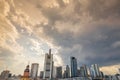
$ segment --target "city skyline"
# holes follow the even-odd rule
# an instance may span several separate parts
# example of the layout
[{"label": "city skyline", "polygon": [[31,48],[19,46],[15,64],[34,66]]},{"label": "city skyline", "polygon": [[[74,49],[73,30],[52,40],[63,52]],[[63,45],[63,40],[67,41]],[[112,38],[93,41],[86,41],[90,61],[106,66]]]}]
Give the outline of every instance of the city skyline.
[{"label": "city skyline", "polygon": [[[8,73],[8,70],[11,76],[19,76],[26,75],[28,76],[28,72],[29,72],[29,76],[33,79],[34,79],[39,76],[41,79],[50,78],[48,79],[54,78],[55,78],[55,77],[59,79],[60,78],[67,78],[82,77],[87,77],[91,75],[92,78],[94,76],[92,75],[100,77],[101,76],[100,72],[104,72],[105,71],[100,70],[100,66],[99,68],[98,64],[94,64],[88,65],[84,64],[78,65],[77,59],[75,57],[71,56],[70,59],[70,64],[67,64],[63,66],[64,65],[55,66],[54,64],[54,60],[52,52],[51,54],[51,49],[49,49],[49,53],[46,53],[44,57],[45,57],[44,62],[43,66],[44,64],[44,66],[42,70],[43,71],[41,71],[37,70],[39,69],[39,64],[37,63],[31,63],[30,65],[29,61],[26,67],[26,69],[24,69],[23,74],[14,74],[13,72],[13,75],[12,74],[10,70],[8,69],[7,68],[2,71],[2,72],[7,71]],[[120,68],[118,68],[118,73],[112,74],[115,75],[120,73]],[[58,69],[59,71],[60,69],[62,73],[60,75],[60,73],[57,74]],[[79,70],[81,70],[79,71],[83,73],[80,73],[80,75],[81,75],[80,77],[78,72]],[[111,75],[109,74],[105,74],[103,73],[104,77],[106,75]],[[62,77],[57,77],[58,75],[59,74],[59,76],[62,75]],[[30,70],[31,67],[31,72]],[[39,72],[40,72],[39,74],[38,72]],[[42,74],[41,72],[43,72]],[[48,74],[49,72],[49,76]]]},{"label": "city skyline", "polygon": [[54,60],[54,65],[57,66],[61,66],[70,65],[70,61],[69,57],[73,56],[77,58],[78,66],[80,66],[83,64],[89,65],[94,64],[99,64],[100,66],[100,70],[101,70],[106,74],[113,74],[118,73],[118,68],[120,68],[120,32],[120,1],[118,0],[62,0],[28,0],[15,0],[0,0],[0,72],[1,72],[7,68],[9,70],[13,73],[16,74],[23,74],[23,72],[28,62],[33,63],[37,63],[39,64],[39,68],[38,72],[39,74],[39,71],[43,71],[44,65],[44,56],[48,51],[51,47]]},{"label": "city skyline", "polygon": [[[54,58],[52,52],[51,54],[51,49],[49,49],[49,53],[45,54],[44,67],[44,71],[40,71],[40,75],[38,77],[38,72],[39,64],[37,63],[32,63],[31,67],[31,71],[30,68],[29,63],[24,70],[23,75],[22,74],[16,75],[11,73],[10,70],[3,70],[0,75],[0,80],[6,80],[6,79],[10,80],[8,79],[12,80],[10,79],[14,80],[16,78],[18,80],[47,80],[45,79],[52,80],[65,80],[73,79],[77,80],[75,79],[85,80],[83,79],[88,80],[102,80],[106,79],[104,80],[108,79],[108,80],[112,79],[119,80],[120,78],[120,74],[119,74],[120,72],[113,75],[104,74],[104,72],[100,70],[100,68],[98,64],[92,64],[91,67],[86,65],[85,64],[81,66],[77,66],[77,59],[75,57],[71,56],[70,58],[70,62],[71,64],[69,68],[69,65],[66,65],[66,69],[61,69],[64,67],[62,66],[54,66],[54,60],[53,60]],[[55,70],[56,68],[56,72]],[[78,68],[79,67],[81,68]]]}]

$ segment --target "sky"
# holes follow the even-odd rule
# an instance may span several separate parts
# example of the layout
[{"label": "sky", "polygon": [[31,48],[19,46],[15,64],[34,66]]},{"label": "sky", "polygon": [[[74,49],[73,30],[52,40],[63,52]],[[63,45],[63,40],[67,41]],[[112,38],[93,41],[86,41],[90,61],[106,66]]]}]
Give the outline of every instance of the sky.
[{"label": "sky", "polygon": [[12,72],[10,73],[19,74],[23,74],[23,72],[29,61],[31,63],[29,64],[35,63],[39,63],[39,71],[43,70],[44,64],[44,57],[45,53],[49,53],[48,52],[51,47],[54,58],[55,66],[64,66],[68,64],[70,64],[70,57],[73,56],[77,58],[78,66],[82,66],[80,65],[85,64],[89,66],[92,64],[99,64],[100,68],[100,70],[104,72],[106,74],[114,74],[118,73],[118,68],[120,68],[120,12],[120,1],[118,0],[28,0],[0,0],[0,72],[1,72],[6,69],[10,70]]}]

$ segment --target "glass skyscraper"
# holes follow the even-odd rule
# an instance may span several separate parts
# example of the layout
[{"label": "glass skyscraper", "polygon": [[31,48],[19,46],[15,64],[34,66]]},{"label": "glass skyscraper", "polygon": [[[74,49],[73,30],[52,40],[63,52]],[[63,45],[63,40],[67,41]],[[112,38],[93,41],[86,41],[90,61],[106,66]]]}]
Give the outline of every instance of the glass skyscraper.
[{"label": "glass skyscraper", "polygon": [[93,64],[92,66],[91,64],[91,76],[94,78],[99,78],[100,77],[100,73],[99,66],[97,64]]},{"label": "glass skyscraper", "polygon": [[71,57],[71,77],[77,77],[77,59],[75,57]]}]

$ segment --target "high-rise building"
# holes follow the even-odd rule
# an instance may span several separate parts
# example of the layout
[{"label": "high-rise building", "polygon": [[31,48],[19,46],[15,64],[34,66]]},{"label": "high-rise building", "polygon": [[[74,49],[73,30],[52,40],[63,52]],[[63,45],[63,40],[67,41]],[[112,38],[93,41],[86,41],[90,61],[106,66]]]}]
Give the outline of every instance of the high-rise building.
[{"label": "high-rise building", "polygon": [[51,49],[50,49],[48,54],[45,54],[45,58],[44,67],[44,79],[47,79],[45,78],[49,79],[53,78],[53,68],[54,64],[53,59],[53,54],[51,54]]},{"label": "high-rise building", "polygon": [[77,77],[77,59],[75,57],[71,57],[71,77]]},{"label": "high-rise building", "polygon": [[7,80],[10,76],[10,71],[9,70],[5,70],[1,73],[0,78],[0,80]]},{"label": "high-rise building", "polygon": [[31,72],[30,76],[32,79],[36,79],[37,77],[39,64],[37,63],[32,63],[31,68]]},{"label": "high-rise building", "polygon": [[92,66],[91,64],[91,71],[90,69],[91,73],[91,76],[94,78],[99,78],[101,76],[100,73],[99,66],[97,64],[93,64]]},{"label": "high-rise building", "polygon": [[89,76],[88,75],[87,66],[86,65],[82,65],[80,68],[80,76],[85,77]]},{"label": "high-rise building", "polygon": [[60,66],[58,67],[56,67],[56,78],[62,78],[62,67]]},{"label": "high-rise building", "polygon": [[21,80],[29,80],[30,78],[29,79],[30,75],[29,77],[30,72],[29,74],[30,70],[29,72],[29,65],[27,65],[25,71],[24,69],[24,73],[22,77],[21,75]]},{"label": "high-rise building", "polygon": [[83,65],[85,76],[86,78],[88,76],[88,72],[87,67],[86,65]]},{"label": "high-rise building", "polygon": [[70,69],[68,65],[66,65],[66,78],[70,78]]},{"label": "high-rise building", "polygon": [[80,77],[85,77],[85,71],[83,66],[81,66],[80,69]]},{"label": "high-rise building", "polygon": [[63,73],[63,78],[70,78],[70,69],[68,65],[66,65],[66,68]]},{"label": "high-rise building", "polygon": [[27,65],[25,70],[24,71],[24,75],[22,76],[29,77],[29,71],[30,73],[29,69],[29,65]]},{"label": "high-rise building", "polygon": [[44,71],[40,71],[40,79],[43,79]]}]

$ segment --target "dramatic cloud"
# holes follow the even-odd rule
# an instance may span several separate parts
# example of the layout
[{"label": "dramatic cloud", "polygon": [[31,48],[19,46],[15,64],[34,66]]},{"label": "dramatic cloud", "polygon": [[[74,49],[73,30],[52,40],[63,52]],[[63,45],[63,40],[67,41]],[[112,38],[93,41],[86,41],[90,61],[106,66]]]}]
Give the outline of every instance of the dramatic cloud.
[{"label": "dramatic cloud", "polygon": [[[92,64],[96,63],[100,65],[102,71],[107,72],[105,73],[113,74],[117,72],[116,68],[117,69],[119,65],[120,57],[119,59],[120,53],[119,54],[120,50],[119,51],[120,43],[120,22],[119,24],[120,18],[120,1],[118,0],[83,0],[34,0],[29,0],[29,2],[26,0],[0,0],[0,56],[0,64],[4,64],[6,65],[0,67],[2,67],[0,71],[3,70],[4,66],[10,66],[8,65],[11,64],[12,66],[8,67],[15,73],[22,73],[28,61],[32,62],[36,62],[40,63],[40,70],[43,70],[44,63],[44,54],[49,51],[47,50],[51,47],[54,54],[55,67],[56,66],[61,65],[65,65],[70,64],[70,59],[67,57],[74,56],[78,59],[78,66],[85,64],[89,66]],[[24,64],[21,69],[18,70],[20,71],[16,71],[16,70],[19,65]],[[116,70],[114,71],[110,71],[109,73],[107,67],[109,67]],[[10,58],[13,56],[15,58]],[[8,59],[10,63],[7,62]]]}]

